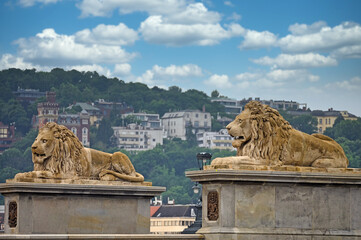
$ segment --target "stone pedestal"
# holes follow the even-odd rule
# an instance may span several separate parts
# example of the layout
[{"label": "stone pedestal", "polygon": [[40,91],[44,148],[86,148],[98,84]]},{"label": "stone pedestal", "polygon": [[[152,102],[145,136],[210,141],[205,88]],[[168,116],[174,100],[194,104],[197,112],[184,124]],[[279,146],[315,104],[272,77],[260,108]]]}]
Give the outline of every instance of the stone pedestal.
[{"label": "stone pedestal", "polygon": [[103,185],[71,184],[21,183],[12,182],[4,184],[0,184],[0,191],[5,197],[5,234],[127,234],[144,234],[150,232],[150,200],[153,196],[158,195],[165,191],[165,187],[157,187],[138,185]]},{"label": "stone pedestal", "polygon": [[246,239],[348,239],[361,239],[361,174],[340,172],[329,173],[323,172],[261,171],[218,169],[195,171],[186,172],[186,176],[201,183],[203,187],[202,193],[203,209],[202,227],[197,233],[204,234],[205,239],[233,239],[237,240]]}]

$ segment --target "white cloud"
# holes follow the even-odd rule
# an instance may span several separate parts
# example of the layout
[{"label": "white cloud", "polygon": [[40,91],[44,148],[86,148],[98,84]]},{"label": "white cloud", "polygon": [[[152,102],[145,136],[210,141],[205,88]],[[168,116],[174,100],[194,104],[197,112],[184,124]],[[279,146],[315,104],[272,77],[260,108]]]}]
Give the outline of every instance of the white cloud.
[{"label": "white cloud", "polygon": [[347,80],[331,83],[327,84],[326,87],[329,88],[344,89],[350,91],[355,91],[360,92],[361,90],[361,77],[356,76],[349,80]]},{"label": "white cloud", "polygon": [[289,35],[279,40],[279,45],[284,52],[289,52],[298,53],[316,51],[329,51],[336,50],[343,47],[357,45],[361,45],[361,27],[359,24],[348,22],[346,22],[332,28],[323,24],[318,24],[318,27],[304,26],[304,30],[301,30],[301,27],[293,25],[291,28],[293,33],[296,31],[297,35]]},{"label": "white cloud", "polygon": [[22,70],[29,69],[34,69],[34,68],[38,70],[50,70],[49,68],[38,66],[40,65],[34,65],[30,63],[24,61],[24,59],[22,58],[17,57],[10,54],[3,54],[0,60],[0,70],[4,69],[13,68],[24,69]]},{"label": "white cloud", "polygon": [[322,55],[313,53],[309,53],[305,54],[298,54],[294,55],[286,54],[279,54],[276,58],[272,58],[268,57],[268,56],[253,60],[253,62],[261,65],[265,65],[270,66],[274,69],[275,68],[290,69],[304,68],[319,67],[333,66],[337,65],[337,60],[331,57],[326,57]]},{"label": "white cloud", "polygon": [[136,31],[127,27],[125,24],[121,23],[116,26],[114,25],[107,25],[101,24],[91,30],[87,29],[80,31],[75,34],[75,41],[82,43],[89,43],[109,45],[129,45],[134,43],[138,39],[138,35]]},{"label": "white cloud", "polygon": [[275,45],[277,41],[277,36],[272,33],[268,31],[258,32],[259,31],[250,30],[246,30],[244,36],[244,40],[239,47],[241,48],[239,49],[249,49],[264,48],[271,47]]},{"label": "white cloud", "polygon": [[229,88],[233,87],[232,86],[232,83],[230,81],[228,76],[226,75],[222,75],[214,74],[208,79],[203,82],[208,85],[213,86],[220,89]]},{"label": "white cloud", "polygon": [[124,64],[116,64],[114,68],[114,73],[121,76],[126,76],[131,74],[131,65],[127,63],[122,63]]},{"label": "white cloud", "polygon": [[237,21],[241,20],[242,17],[240,17],[242,16],[236,13],[234,11],[231,16],[227,17],[227,20]]},{"label": "white cloud", "polygon": [[234,7],[234,4],[230,1],[224,1],[224,5],[231,7]]},{"label": "white cloud", "polygon": [[60,0],[18,0],[18,4],[24,7],[30,7],[36,4],[36,3],[45,4],[55,3],[59,1],[62,1]]},{"label": "white cloud", "polygon": [[83,65],[105,63],[122,63],[130,61],[136,54],[127,53],[127,52],[118,46],[111,46],[96,44],[92,44],[88,45],[77,43],[74,36],[70,35],[62,35],[58,34],[52,29],[45,29],[34,37],[26,39],[22,38],[15,42],[19,47],[19,55],[26,61],[41,65],[52,66]]},{"label": "white cloud", "polygon": [[361,44],[359,45],[348,46],[342,47],[340,48],[331,52],[331,56],[337,58],[361,58]]},{"label": "white cloud", "polygon": [[165,18],[165,21],[169,23],[178,24],[211,24],[218,23],[221,19],[221,18],[220,14],[216,12],[210,11],[202,4],[204,3],[194,3],[188,5],[185,10],[179,12],[171,15],[167,14]]},{"label": "white cloud", "polygon": [[172,81],[177,81],[186,77],[199,77],[203,76],[203,71],[199,66],[192,64],[188,64],[180,66],[172,65],[166,67],[162,67],[158,65],[153,65],[152,69],[148,70],[139,77],[136,78],[136,81],[144,83],[153,86],[155,85],[160,86],[165,85],[166,82],[169,83]]},{"label": "white cloud", "polygon": [[309,34],[316,33],[320,31],[323,27],[327,27],[327,26],[326,22],[322,21],[318,21],[310,25],[303,24],[299,24],[297,23],[289,26],[289,30],[292,34],[297,36]]},{"label": "white cloud", "polygon": [[139,30],[146,41],[157,44],[163,44],[172,46],[195,45],[201,45],[201,46],[218,44],[221,40],[229,38],[235,36],[239,36],[244,30],[240,25],[236,24],[227,25],[227,29],[222,28],[220,24],[196,24],[190,25],[178,24],[174,24],[166,23],[162,17],[163,16],[150,16],[143,22],[142,22]]},{"label": "white cloud", "polygon": [[151,0],[153,1],[145,0],[121,0],[123,1],[115,0],[82,0],[77,6],[82,12],[81,17],[96,16],[101,16],[105,17],[110,15],[116,9],[118,9],[120,14],[126,14],[134,12],[146,12],[152,15],[161,14],[166,14],[171,15],[180,11],[180,10],[185,8],[186,4],[185,0]]}]

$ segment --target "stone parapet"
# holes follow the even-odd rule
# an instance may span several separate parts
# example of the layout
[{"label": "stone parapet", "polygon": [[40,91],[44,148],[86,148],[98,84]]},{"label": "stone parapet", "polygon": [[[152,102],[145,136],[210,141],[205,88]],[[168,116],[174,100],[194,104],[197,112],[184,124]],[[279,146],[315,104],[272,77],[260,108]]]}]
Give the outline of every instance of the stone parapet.
[{"label": "stone parapet", "polygon": [[128,240],[175,240],[179,239],[190,240],[199,240],[204,239],[203,235],[197,234],[167,234],[163,235],[145,234],[30,234],[0,234],[0,240],[4,239],[5,240],[65,240],[123,240],[121,239]]},{"label": "stone parapet", "polygon": [[213,169],[209,170],[186,172],[186,176],[202,184],[203,226],[197,233],[204,234],[206,239],[334,239],[361,239],[361,174],[354,173],[358,171],[345,172],[286,171]]},{"label": "stone parapet", "polygon": [[165,191],[164,187],[145,186],[128,184],[129,185],[102,185],[72,184],[53,184],[35,183],[9,182],[5,184],[0,184],[0,191],[5,197],[5,210],[4,225],[6,234],[122,234],[146,234],[150,232],[150,208],[149,204],[150,200],[153,196],[158,195]]}]

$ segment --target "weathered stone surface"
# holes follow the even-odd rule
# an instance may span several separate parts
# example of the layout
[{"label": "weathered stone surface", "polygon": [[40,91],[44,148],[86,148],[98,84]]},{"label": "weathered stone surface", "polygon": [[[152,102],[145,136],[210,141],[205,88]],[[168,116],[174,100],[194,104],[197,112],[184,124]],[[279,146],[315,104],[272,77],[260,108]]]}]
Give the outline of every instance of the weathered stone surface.
[{"label": "weathered stone surface", "polygon": [[150,208],[149,204],[150,198],[166,190],[164,187],[139,186],[127,185],[122,186],[102,185],[47,184],[24,183],[9,183],[5,184],[0,184],[0,191],[5,197],[5,216],[7,216],[9,203],[15,201],[18,207],[17,227],[10,227],[8,223],[7,217],[5,217],[5,233],[14,234],[56,234],[73,233],[90,234],[149,233],[150,229]]},{"label": "weathered stone surface", "polygon": [[276,228],[285,228],[308,229],[312,229],[312,208],[313,203],[312,201],[313,197],[312,195],[313,191],[312,187],[302,186],[297,187],[289,186],[280,186],[276,188],[275,209],[277,209],[276,214]]},{"label": "weathered stone surface", "polygon": [[235,188],[235,199],[236,203],[235,206],[236,218],[235,223],[235,227],[248,228],[256,228],[260,227],[265,228],[275,228],[275,187],[271,186],[249,185],[237,185]]},{"label": "weathered stone surface", "polygon": [[220,195],[219,208],[221,219],[212,223],[203,217],[203,227],[197,232],[205,235],[205,239],[299,239],[349,239],[361,239],[360,213],[361,209],[361,174],[349,173],[300,172],[276,171],[256,171],[215,169],[200,171],[186,172],[186,176],[201,183],[203,187],[203,198],[210,191],[218,191]]}]

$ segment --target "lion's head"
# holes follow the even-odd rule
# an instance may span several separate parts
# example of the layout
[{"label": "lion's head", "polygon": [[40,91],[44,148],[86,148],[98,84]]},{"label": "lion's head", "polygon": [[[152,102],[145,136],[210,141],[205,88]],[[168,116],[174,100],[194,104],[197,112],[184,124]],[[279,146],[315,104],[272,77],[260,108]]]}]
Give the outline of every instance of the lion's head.
[{"label": "lion's head", "polygon": [[34,165],[34,170],[37,171],[45,170],[49,171],[53,173],[64,173],[74,171],[74,170],[78,172],[82,170],[79,161],[82,154],[83,145],[81,143],[75,135],[69,129],[62,125],[58,125],[52,122],[48,122],[44,127],[39,130],[39,133],[32,145],[32,158]]},{"label": "lion's head", "polygon": [[293,128],[291,126],[278,112],[278,111],[268,106],[256,101],[252,101],[245,105],[245,109],[226,127],[229,133],[234,139],[232,143],[233,147],[237,148],[237,156],[248,156],[252,158],[259,159],[261,158],[270,161],[280,160],[280,152],[289,135],[289,130]]}]

